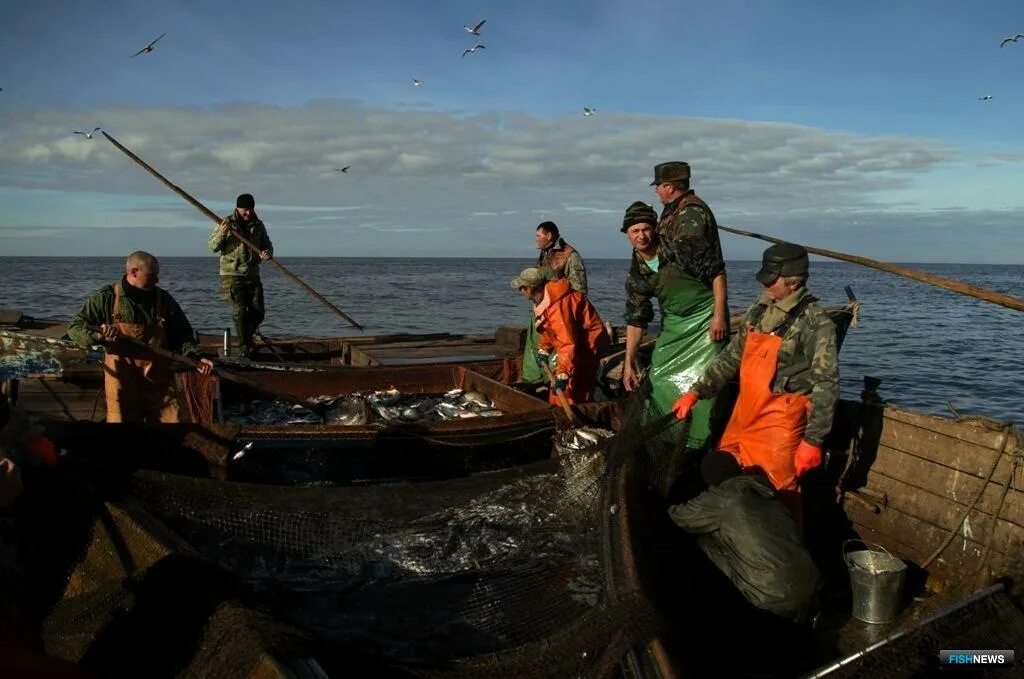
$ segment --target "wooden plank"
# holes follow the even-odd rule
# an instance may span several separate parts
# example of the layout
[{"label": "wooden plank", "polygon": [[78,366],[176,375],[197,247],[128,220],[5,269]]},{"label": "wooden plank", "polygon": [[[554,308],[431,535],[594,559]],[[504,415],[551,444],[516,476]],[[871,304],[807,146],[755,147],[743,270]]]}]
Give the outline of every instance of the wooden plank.
[{"label": "wooden plank", "polygon": [[507,413],[515,413],[551,409],[550,404],[511,388],[478,373],[464,368],[458,368],[458,383],[461,388],[467,391],[473,390],[482,392],[492,399],[494,407]]},{"label": "wooden plank", "polygon": [[[937,440],[951,439],[965,442],[988,448],[999,449],[1002,439],[1002,431],[989,429],[966,421],[957,421],[904,410],[887,405],[884,412],[885,419],[908,426],[893,428],[894,436],[913,436],[921,430],[930,432],[939,437]],[[883,438],[885,435],[886,427],[883,431]]]},{"label": "wooden plank", "polygon": [[[846,511],[861,539],[881,544],[898,556],[919,565],[934,552],[946,538],[947,533],[915,518],[903,514],[895,509],[885,510],[878,516],[856,504],[850,503],[846,507]],[[929,585],[945,583],[952,586],[977,572],[984,547],[973,541],[964,539],[962,535],[953,540],[929,566]],[[1024,576],[1024,565],[1018,555],[1005,555],[993,547],[982,575],[990,574],[995,577],[1009,576],[1016,579]]]},{"label": "wooden plank", "polygon": [[23,314],[18,311],[0,311],[0,325],[18,326],[23,318]]},{"label": "wooden plank", "polygon": [[[915,545],[916,553],[927,557],[947,538],[949,531],[932,523],[904,512],[892,505],[876,515],[856,503],[847,503],[845,512],[854,522],[868,527],[906,545]],[[969,534],[965,536],[963,531],[958,531],[956,536],[942,553],[941,557],[950,558],[957,553],[964,554],[963,563],[976,567],[984,548],[984,543]],[[1024,534],[1016,527],[1012,532],[1004,529],[1004,522],[1000,522],[992,548],[992,552],[1011,557],[1024,571],[1024,564],[1018,559]]]},{"label": "wooden plank", "polygon": [[[993,515],[1003,490],[1003,484],[1012,468],[1009,462],[1001,463],[992,481],[986,484],[983,478],[955,470],[903,452],[886,448],[881,449],[868,474],[869,481],[875,474],[902,481],[918,489],[929,492],[963,506],[970,504],[984,485],[984,491],[976,509],[982,512]],[[1024,493],[1017,489],[1024,488],[1024,467],[1018,471],[1006,496],[1002,513],[1002,517],[1024,526]],[[870,480],[868,485],[874,489],[876,484]]]},{"label": "wooden plank", "polygon": [[[884,475],[872,472],[869,476],[869,486],[872,490],[887,493],[888,504],[882,511],[892,508],[925,521],[946,530],[954,529],[985,543],[992,527],[994,507],[998,502],[998,495],[992,499],[993,509],[987,513],[973,509],[961,526],[961,520],[967,507],[948,498],[915,487]],[[1007,545],[1016,544],[1024,545],[1024,525],[1009,519],[1006,514],[1010,509],[1004,503],[997,526],[995,543]],[[1021,512],[1019,496],[1012,510],[1019,520]],[[1008,552],[1005,548],[1000,551]]]},{"label": "wooden plank", "polygon": [[[987,475],[1002,439],[1001,432],[986,438],[986,443],[993,443],[991,446],[953,437],[931,430],[921,428],[914,425],[886,418],[880,440],[880,448],[889,448],[905,452],[942,465],[981,477]],[[1015,443],[1011,442],[1004,457],[1007,461],[1015,448]]]}]

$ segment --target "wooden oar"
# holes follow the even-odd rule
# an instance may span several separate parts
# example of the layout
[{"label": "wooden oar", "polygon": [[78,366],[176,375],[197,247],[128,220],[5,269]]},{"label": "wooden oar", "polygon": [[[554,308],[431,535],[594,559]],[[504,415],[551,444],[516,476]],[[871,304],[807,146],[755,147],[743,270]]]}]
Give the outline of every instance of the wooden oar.
[{"label": "wooden oar", "polygon": [[578,419],[575,413],[572,409],[562,389],[556,387],[555,384],[556,381],[548,365],[545,362],[542,366],[549,381],[550,387],[556,394],[564,411],[572,425],[578,425]]},{"label": "wooden oar", "polygon": [[[941,276],[862,257],[804,245],[803,247],[810,253],[849,262],[884,271],[946,289],[982,300],[1020,311],[1024,311],[1024,299],[1015,297]],[[719,225],[719,229],[739,235],[755,238],[774,243],[782,243],[786,241],[765,235]]]},{"label": "wooden oar", "polygon": [[[107,140],[173,191],[183,198],[211,220],[219,224],[224,220],[214,213],[182,189],[169,181],[156,170],[104,131],[102,133]],[[267,260],[304,289],[312,296],[360,331],[364,328],[344,312],[312,288],[274,258]],[[261,251],[256,245],[235,230],[231,229],[232,234],[258,255]]]},{"label": "wooden oar", "polygon": [[[261,383],[226,369],[218,365],[214,370],[214,374],[226,380],[275,397],[300,406],[313,412],[322,419],[326,419],[326,405],[297,397],[289,393],[276,390]],[[116,340],[141,349],[168,361],[189,367],[193,369],[198,369],[198,362],[190,358],[169,350],[151,345],[136,339],[122,335]],[[89,325],[88,329],[93,332],[101,332],[100,328]]]}]

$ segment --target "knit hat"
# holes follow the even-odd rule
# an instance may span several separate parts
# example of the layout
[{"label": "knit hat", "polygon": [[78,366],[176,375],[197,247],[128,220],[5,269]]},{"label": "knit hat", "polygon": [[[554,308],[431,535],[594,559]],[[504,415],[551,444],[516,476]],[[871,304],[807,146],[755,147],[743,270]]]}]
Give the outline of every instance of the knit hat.
[{"label": "knit hat", "polygon": [[254,197],[251,194],[245,193],[238,196],[236,200],[236,208],[243,208],[254,209],[255,205]]},{"label": "knit hat", "polygon": [[657,214],[651,205],[640,201],[636,201],[627,208],[624,215],[621,230],[624,234],[632,225],[639,223],[646,223],[656,227],[658,220]]}]

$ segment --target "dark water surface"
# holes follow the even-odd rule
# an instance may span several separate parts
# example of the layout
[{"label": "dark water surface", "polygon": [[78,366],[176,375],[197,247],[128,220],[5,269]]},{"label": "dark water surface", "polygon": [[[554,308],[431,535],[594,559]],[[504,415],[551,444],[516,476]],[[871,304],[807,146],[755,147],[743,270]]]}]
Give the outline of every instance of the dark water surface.
[{"label": "dark water surface", "polygon": [[[813,262],[809,287],[827,305],[845,304],[844,286],[850,285],[862,303],[861,324],[850,332],[840,356],[843,396],[857,398],[864,374],[882,378],[881,394],[892,403],[928,412],[948,414],[947,401],[963,413],[983,414],[1024,424],[1024,314],[893,275],[846,263]],[[528,305],[507,283],[532,261],[523,259],[387,259],[297,258],[282,260],[289,269],[363,325],[367,333],[412,332],[460,332],[489,333],[502,324],[526,323]],[[122,275],[124,258],[0,258],[0,310],[15,310],[41,318],[70,318],[90,292]],[[268,314],[262,330],[270,337],[290,335],[338,336],[359,334],[272,266],[263,272]],[[229,309],[219,295],[218,261],[214,258],[163,258],[160,284],[175,296],[198,331],[219,332],[231,325]],[[1024,296],[1024,265],[920,265],[912,267],[1019,297]],[[592,299],[605,319],[621,325],[627,260],[586,260]],[[761,288],[752,277],[759,264],[741,261],[728,264],[730,305],[735,312],[747,308]]]}]

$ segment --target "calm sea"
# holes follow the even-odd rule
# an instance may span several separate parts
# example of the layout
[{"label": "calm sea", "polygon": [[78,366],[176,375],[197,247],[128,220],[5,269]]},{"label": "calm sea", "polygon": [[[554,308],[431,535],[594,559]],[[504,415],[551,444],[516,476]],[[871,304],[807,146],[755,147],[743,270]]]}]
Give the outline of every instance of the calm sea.
[{"label": "calm sea", "polygon": [[[881,394],[890,402],[928,412],[948,414],[947,402],[963,413],[983,414],[1024,423],[1024,314],[889,274],[846,263],[814,262],[809,287],[827,305],[845,304],[844,286],[850,285],[863,305],[859,327],[850,331],[840,356],[843,395],[858,398],[865,374],[883,379]],[[502,324],[527,322],[527,304],[507,282],[532,262],[526,259],[372,259],[300,258],[282,260],[289,269],[363,325],[368,333],[415,332],[458,332],[489,333]],[[123,258],[0,258],[0,310],[15,310],[40,318],[69,318],[93,289],[121,277]],[[161,285],[175,296],[198,331],[219,332],[231,325],[229,309],[220,298],[217,258],[162,258]],[[263,275],[267,301],[266,336],[294,335],[333,336],[359,334],[273,267],[266,266]],[[912,265],[916,268],[1016,296],[1024,294],[1024,265]],[[604,318],[621,325],[627,260],[587,260],[591,298]],[[758,264],[739,260],[728,264],[730,306],[734,312],[751,304],[760,287],[752,278]]]}]

